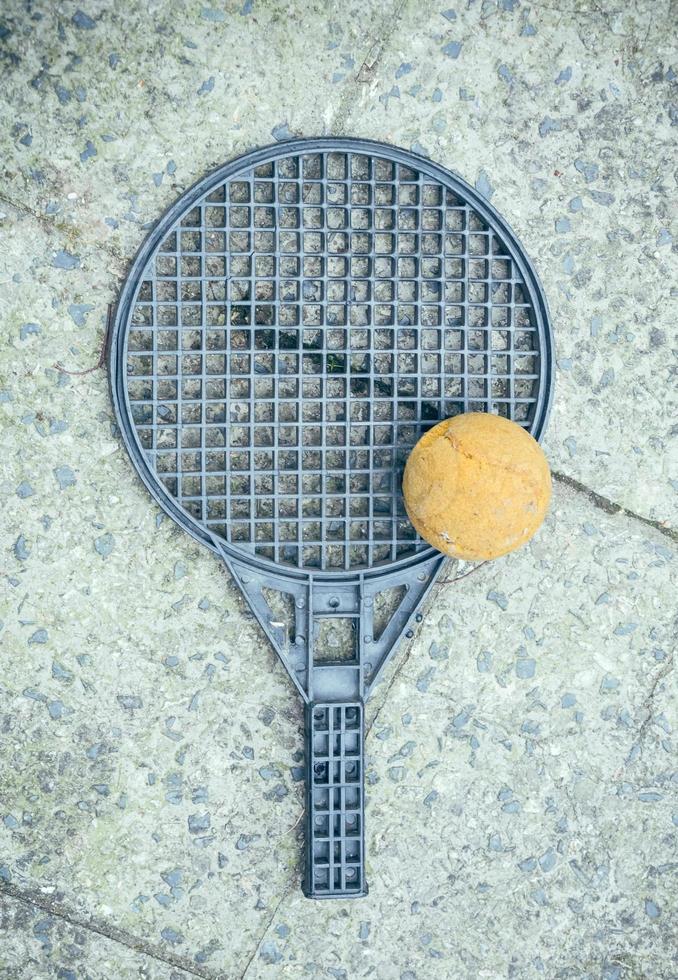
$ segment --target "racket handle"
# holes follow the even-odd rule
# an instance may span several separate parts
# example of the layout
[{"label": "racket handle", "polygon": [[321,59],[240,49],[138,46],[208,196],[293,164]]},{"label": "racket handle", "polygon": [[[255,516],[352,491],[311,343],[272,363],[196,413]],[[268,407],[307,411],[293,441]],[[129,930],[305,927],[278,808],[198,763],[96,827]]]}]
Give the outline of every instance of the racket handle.
[{"label": "racket handle", "polygon": [[306,706],[306,757],[307,761],[305,867],[304,894],[311,898],[346,898],[364,896],[368,891],[365,879],[364,850],[364,716],[363,702],[315,702]]}]

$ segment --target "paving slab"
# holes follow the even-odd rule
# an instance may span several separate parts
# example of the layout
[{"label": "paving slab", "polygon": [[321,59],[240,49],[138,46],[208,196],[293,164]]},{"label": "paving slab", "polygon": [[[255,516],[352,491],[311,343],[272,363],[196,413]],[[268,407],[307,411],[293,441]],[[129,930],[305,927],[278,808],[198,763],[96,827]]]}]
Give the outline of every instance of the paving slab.
[{"label": "paving slab", "polygon": [[420,632],[373,720],[368,741],[368,898],[361,902],[311,905],[293,891],[279,906],[247,977],[335,976],[340,977],[668,977],[672,976],[671,882],[677,836],[675,753],[676,700],[674,683],[676,550],[660,535],[591,507],[581,496],[561,488],[544,531],[526,549],[436,590]]},{"label": "paving slab", "polygon": [[[230,963],[239,963],[257,937],[263,915],[285,890],[299,851],[295,836],[301,808],[301,715],[282,669],[219,563],[164,519],[140,485],[117,438],[103,370],[74,376],[54,365],[63,349],[76,361],[88,317],[103,319],[102,306],[74,315],[67,301],[87,285],[110,289],[108,258],[96,249],[82,249],[77,267],[54,267],[55,233],[43,229],[34,217],[11,212],[6,219],[11,247],[0,272],[6,282],[1,309],[5,358],[1,401],[4,511],[1,707],[5,724],[0,861],[25,883],[58,885],[81,910],[107,909],[116,925],[173,949],[189,942],[179,906],[189,908],[200,933],[190,935],[191,956],[208,959],[217,950]],[[22,318],[35,316],[34,329],[21,329]],[[234,888],[211,885],[230,879]]]},{"label": "paving slab", "polygon": [[[143,941],[182,952],[218,975],[234,976],[253,952],[252,975],[320,975],[331,968],[356,976],[426,975],[435,966],[443,976],[504,976],[513,961],[518,976],[555,975],[598,975],[617,960],[641,976],[651,956],[658,977],[670,977],[669,881],[678,817],[673,759],[676,554],[668,538],[634,521],[602,512],[581,495],[559,488],[547,526],[527,549],[439,588],[399,673],[393,669],[378,690],[369,716],[367,826],[370,897],[356,903],[310,903],[299,894],[300,710],[289,686],[255,628],[237,607],[217,561],[176,537],[168,543],[149,521],[136,559],[101,558],[89,541],[77,544],[70,555],[28,560],[6,628],[19,631],[30,606],[30,575],[40,579],[43,640],[31,633],[3,670],[5,806],[0,836],[0,873],[18,888],[52,887],[62,891],[76,918],[94,912]],[[169,626],[177,616],[183,625],[136,643],[137,625],[150,608]],[[192,602],[171,613],[172,599],[188,589],[213,597],[201,629]],[[87,601],[76,587],[58,590],[63,571],[93,583]],[[190,570],[177,584],[167,572],[175,552]],[[66,633],[52,626],[53,620],[78,623]]]},{"label": "paving slab", "polygon": [[527,4],[488,0],[447,9],[443,3],[404,4],[376,63],[363,66],[355,100],[336,121],[341,133],[385,140],[425,154],[460,174],[496,206],[518,235],[536,265],[550,304],[557,350],[556,398],[545,446],[554,467],[633,511],[675,526],[678,509],[678,474],[675,298],[677,233],[674,184],[675,114],[671,100],[677,82],[669,0],[625,6],[610,4]]}]

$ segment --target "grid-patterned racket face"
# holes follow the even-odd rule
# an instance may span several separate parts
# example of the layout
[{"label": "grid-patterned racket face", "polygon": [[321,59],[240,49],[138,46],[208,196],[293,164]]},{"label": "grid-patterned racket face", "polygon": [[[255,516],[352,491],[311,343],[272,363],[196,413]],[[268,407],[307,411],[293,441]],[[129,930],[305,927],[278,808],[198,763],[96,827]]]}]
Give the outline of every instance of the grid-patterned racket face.
[{"label": "grid-patterned racket face", "polygon": [[455,177],[406,153],[377,144],[315,140],[249,155],[204,182],[168,214],[143,258],[123,312],[119,382],[137,450],[161,498],[172,500],[189,529],[223,538],[236,552],[296,568],[341,573],[409,559],[428,549],[407,521],[400,490],[403,463],[422,432],[439,420],[466,411],[491,411],[515,420],[538,436],[545,420],[550,382],[550,342],[543,298],[528,262],[501,219]]}]

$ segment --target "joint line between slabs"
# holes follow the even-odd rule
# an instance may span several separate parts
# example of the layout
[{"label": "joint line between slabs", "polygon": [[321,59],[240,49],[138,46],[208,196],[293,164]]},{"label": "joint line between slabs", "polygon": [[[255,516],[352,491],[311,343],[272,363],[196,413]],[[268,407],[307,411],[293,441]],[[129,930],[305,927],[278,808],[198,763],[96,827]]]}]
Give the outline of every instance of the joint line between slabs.
[{"label": "joint line between slabs", "polygon": [[38,909],[75,927],[80,928],[123,946],[137,953],[181,970],[190,975],[206,980],[218,980],[223,974],[202,970],[185,957],[160,950],[156,945],[134,936],[116,926],[100,923],[92,919],[80,919],[61,903],[47,896],[37,895],[33,892],[26,892],[11,883],[3,883],[0,887],[0,896],[5,895],[17,901]]},{"label": "joint line between slabs", "polygon": [[678,544],[678,528],[673,528],[662,522],[636,513],[600,494],[574,478],[558,471],[551,470],[553,480],[576,492],[586,495],[594,506],[613,516],[620,515],[638,521],[668,537]]}]

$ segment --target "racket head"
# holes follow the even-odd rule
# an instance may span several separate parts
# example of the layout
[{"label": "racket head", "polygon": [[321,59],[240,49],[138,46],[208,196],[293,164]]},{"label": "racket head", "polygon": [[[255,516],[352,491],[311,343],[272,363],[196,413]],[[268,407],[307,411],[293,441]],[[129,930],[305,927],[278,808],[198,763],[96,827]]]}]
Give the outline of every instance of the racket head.
[{"label": "racket head", "polygon": [[553,343],[546,300],[536,272],[508,224],[489,203],[460,178],[431,161],[396,147],[368,140],[314,138],[276,144],[236,158],[198,181],[168,209],[138,251],[120,294],[110,340],[110,379],[114,406],[123,439],[141,479],[164,510],[192,536],[215,551],[288,576],[331,578],[391,571],[427,560],[434,552],[409,526],[399,488],[405,458],[421,433],[441,419],[462,411],[497,411],[520,422],[539,440],[544,433],[553,393]]}]

